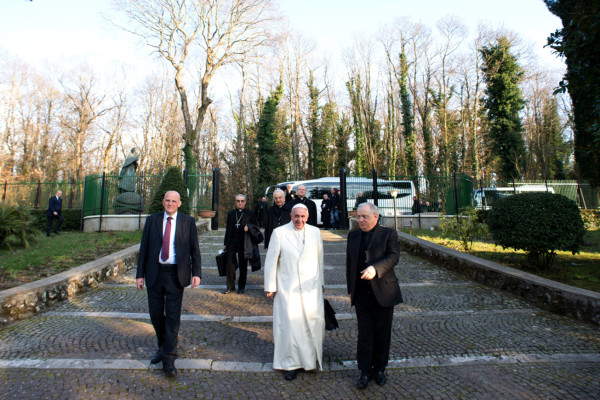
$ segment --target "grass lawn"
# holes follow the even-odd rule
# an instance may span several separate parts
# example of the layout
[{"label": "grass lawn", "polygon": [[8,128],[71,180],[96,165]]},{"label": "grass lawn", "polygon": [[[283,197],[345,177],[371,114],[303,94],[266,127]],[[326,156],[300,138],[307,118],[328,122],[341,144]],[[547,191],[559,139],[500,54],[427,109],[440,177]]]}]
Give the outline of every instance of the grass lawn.
[{"label": "grass lawn", "polygon": [[[474,242],[471,250],[467,253],[508,266],[532,273],[542,277],[584,289],[600,292],[600,230],[586,232],[584,239],[587,243],[580,248],[580,253],[574,255],[569,252],[559,251],[556,256],[551,271],[541,271],[534,266],[528,265],[526,253],[520,250],[516,251],[509,248],[505,249],[492,243],[482,241]],[[459,241],[442,237],[441,231],[434,231],[413,229],[412,233],[407,229],[403,229],[404,232],[456,250],[464,252]]]},{"label": "grass lawn", "polygon": [[132,232],[113,232],[91,233],[67,232],[57,236],[47,237],[43,234],[36,236],[37,241],[30,243],[30,249],[19,248],[12,251],[5,247],[0,249],[0,290],[5,289],[45,277],[53,275],[115,252],[140,242],[142,231]]}]

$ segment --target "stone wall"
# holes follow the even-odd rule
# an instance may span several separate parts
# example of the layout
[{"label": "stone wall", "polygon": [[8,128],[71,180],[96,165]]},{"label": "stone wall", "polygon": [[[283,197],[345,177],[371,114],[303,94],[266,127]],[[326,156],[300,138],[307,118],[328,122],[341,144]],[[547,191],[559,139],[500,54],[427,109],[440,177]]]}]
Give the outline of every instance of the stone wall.
[{"label": "stone wall", "polygon": [[600,325],[600,293],[578,288],[563,284],[496,263],[450,249],[445,247],[404,233],[398,232],[401,248],[406,251],[432,261],[439,265],[460,273],[480,283],[516,294],[539,307],[563,315]]},{"label": "stone wall", "polygon": [[[103,280],[120,275],[129,270],[137,267],[137,258],[139,250],[139,243],[128,248],[53,276],[2,291],[0,291],[0,325],[6,324],[24,318],[41,311],[57,302],[68,299],[79,293],[96,287]],[[210,230],[210,223],[205,221],[197,222],[197,228],[200,235]]]}]

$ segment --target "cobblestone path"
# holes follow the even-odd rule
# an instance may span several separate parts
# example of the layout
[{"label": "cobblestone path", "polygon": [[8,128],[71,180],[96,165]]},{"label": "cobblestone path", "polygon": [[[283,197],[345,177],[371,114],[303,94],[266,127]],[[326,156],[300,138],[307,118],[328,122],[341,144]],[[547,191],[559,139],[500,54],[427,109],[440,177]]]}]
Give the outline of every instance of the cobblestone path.
[{"label": "cobblestone path", "polygon": [[149,360],[155,349],[154,335],[147,311],[146,294],[135,289],[134,270],[36,316],[0,328],[0,399],[192,399],[196,398],[305,399],[323,398],[332,399],[375,398],[386,399],[473,399],[600,399],[600,331],[597,327],[543,311],[509,294],[477,284],[429,262],[403,253],[397,269],[405,302],[395,308],[392,342],[387,386],[380,387],[373,383],[361,392],[353,386],[358,375],[355,361],[356,319],[345,291],[345,237],[335,232],[321,231],[325,242],[326,296],[338,313],[340,329],[327,333],[324,346],[325,371],[303,372],[292,382],[285,381],[280,372],[272,371],[272,304],[264,296],[262,271],[250,273],[245,294],[221,294],[226,280],[218,276],[214,256],[223,243],[223,230],[201,235],[200,241],[203,258],[203,278],[200,288],[186,289],[179,343],[178,376],[174,379],[165,378],[161,369],[150,365]]}]

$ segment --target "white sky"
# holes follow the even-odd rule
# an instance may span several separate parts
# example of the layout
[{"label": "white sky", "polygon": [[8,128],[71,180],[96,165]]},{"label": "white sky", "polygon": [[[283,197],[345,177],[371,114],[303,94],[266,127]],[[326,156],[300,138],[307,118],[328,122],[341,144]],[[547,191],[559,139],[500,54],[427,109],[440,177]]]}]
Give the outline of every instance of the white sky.
[{"label": "white sky", "polygon": [[[413,22],[421,22],[434,29],[436,21],[448,14],[458,16],[474,31],[477,24],[483,22],[494,28],[503,27],[515,31],[527,41],[535,44],[535,51],[546,65],[561,69],[563,65],[544,45],[548,34],[561,27],[560,20],[549,12],[542,0],[324,0],[281,0],[282,10],[289,20],[290,27],[317,41],[319,51],[339,59],[340,50],[350,45],[355,35],[373,37],[380,27],[398,17],[409,16]],[[77,65],[85,59],[97,70],[115,64],[135,65],[152,63],[148,50],[130,34],[123,32],[109,24],[102,16],[112,14],[109,0],[0,0],[0,49],[20,58],[27,63],[41,68],[46,61],[60,66]]]}]

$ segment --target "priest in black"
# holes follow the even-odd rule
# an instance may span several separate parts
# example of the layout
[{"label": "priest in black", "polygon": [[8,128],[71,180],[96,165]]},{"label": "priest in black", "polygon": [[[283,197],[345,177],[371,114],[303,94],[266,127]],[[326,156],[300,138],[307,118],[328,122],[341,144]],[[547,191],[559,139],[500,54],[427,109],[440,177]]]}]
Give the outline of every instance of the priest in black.
[{"label": "priest in black", "polygon": [[347,242],[347,284],[348,292],[351,296],[351,305],[355,307],[358,325],[357,362],[361,374],[356,384],[358,388],[364,389],[372,378],[380,386],[385,385],[387,379],[384,371],[388,363],[394,306],[403,301],[400,288],[394,270],[399,258],[400,250],[397,233],[394,229],[383,227],[377,224],[379,216],[378,208],[370,203],[363,203],[358,208],[357,218],[360,230],[349,232]]},{"label": "priest in black", "polygon": [[254,213],[250,210],[245,209],[246,203],[246,196],[242,194],[235,195],[235,209],[231,211],[227,214],[227,219],[225,236],[224,241],[224,250],[228,251],[230,262],[227,263],[227,288],[222,294],[227,294],[235,290],[235,280],[236,276],[235,265],[235,258],[237,255],[237,264],[239,268],[238,294],[244,293],[247,279],[247,261],[244,255],[244,233],[248,230],[247,223],[256,224],[256,219]]},{"label": "priest in black", "polygon": [[265,250],[268,250],[269,243],[273,230],[278,227],[286,224],[291,221],[291,207],[289,207],[290,203],[285,203],[285,195],[284,191],[280,189],[276,189],[273,193],[274,203],[267,211],[264,222],[265,232],[264,230],[265,243],[264,241]]},{"label": "priest in black", "polygon": [[308,210],[308,218],[307,223],[313,226],[317,226],[317,208],[315,203],[310,199],[306,195],[306,187],[303,185],[301,185],[296,188],[296,198],[292,200],[291,205],[292,207],[297,204],[302,204],[306,206]]}]

